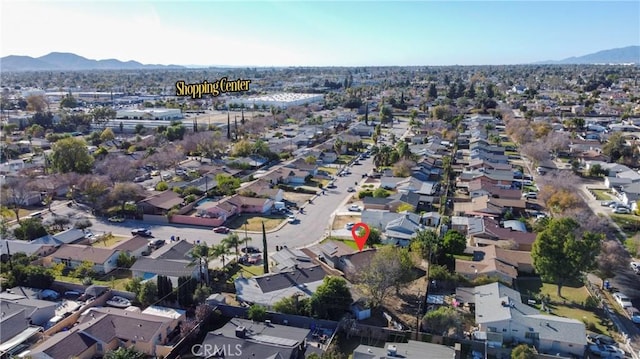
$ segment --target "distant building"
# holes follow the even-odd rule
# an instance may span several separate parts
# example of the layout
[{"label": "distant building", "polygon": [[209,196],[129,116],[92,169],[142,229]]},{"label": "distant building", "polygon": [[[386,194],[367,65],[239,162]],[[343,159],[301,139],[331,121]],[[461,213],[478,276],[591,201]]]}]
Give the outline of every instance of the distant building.
[{"label": "distant building", "polygon": [[311,103],[323,102],[324,96],[320,94],[285,93],[280,93],[278,94],[273,94],[254,97],[244,98],[240,97],[227,100],[227,105],[243,105],[248,108],[252,108],[254,106],[265,106],[270,107],[272,106],[282,108],[286,108],[292,106],[298,106]]},{"label": "distant building", "polygon": [[180,109],[166,109],[154,108],[152,109],[126,109],[118,110],[116,114],[117,119],[149,120],[161,120],[165,121],[178,120],[183,119],[184,117]]}]

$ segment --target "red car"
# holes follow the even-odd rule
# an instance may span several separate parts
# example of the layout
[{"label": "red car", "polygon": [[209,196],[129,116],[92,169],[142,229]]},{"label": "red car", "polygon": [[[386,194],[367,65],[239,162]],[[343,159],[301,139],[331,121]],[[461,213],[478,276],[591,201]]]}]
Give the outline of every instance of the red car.
[{"label": "red car", "polygon": [[222,226],[221,226],[213,229],[215,233],[219,233],[226,234],[230,232],[230,229],[226,227]]}]

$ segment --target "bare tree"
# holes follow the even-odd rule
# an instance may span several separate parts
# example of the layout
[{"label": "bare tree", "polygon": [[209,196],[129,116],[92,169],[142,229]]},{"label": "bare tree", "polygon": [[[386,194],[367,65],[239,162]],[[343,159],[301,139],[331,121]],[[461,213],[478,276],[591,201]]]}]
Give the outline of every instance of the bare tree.
[{"label": "bare tree", "polygon": [[100,161],[95,164],[95,174],[106,176],[111,180],[112,184],[119,182],[126,182],[133,181],[136,175],[138,165],[137,161],[132,162],[128,159],[114,156],[107,156],[106,158]]},{"label": "bare tree", "polygon": [[115,201],[119,202],[121,205],[121,210],[124,214],[125,206],[127,201],[137,201],[144,198],[144,189],[140,185],[133,183],[128,183],[116,183],[112,190],[110,194],[110,198]]},{"label": "bare tree", "polygon": [[7,177],[3,187],[3,191],[2,200],[3,204],[10,208],[15,212],[16,220],[20,225],[20,219],[19,210],[27,206],[29,198],[34,195],[34,183],[32,178],[24,177]]},{"label": "bare tree", "polygon": [[521,152],[535,163],[537,164],[551,158],[550,154],[548,150],[541,142],[536,141],[534,142],[530,142],[526,143],[521,146]]},{"label": "bare tree", "polygon": [[111,188],[111,183],[108,177],[89,174],[81,176],[75,188],[84,196],[91,207],[92,211],[101,208]]},{"label": "bare tree", "polygon": [[544,137],[543,142],[543,146],[551,151],[556,156],[560,151],[567,150],[570,142],[569,136],[566,132],[562,132],[552,131]]},{"label": "bare tree", "polygon": [[611,278],[615,276],[616,273],[625,268],[629,267],[630,258],[628,254],[622,246],[617,240],[607,240],[602,242],[600,254],[597,257],[597,262],[598,268],[596,272],[601,279]]}]

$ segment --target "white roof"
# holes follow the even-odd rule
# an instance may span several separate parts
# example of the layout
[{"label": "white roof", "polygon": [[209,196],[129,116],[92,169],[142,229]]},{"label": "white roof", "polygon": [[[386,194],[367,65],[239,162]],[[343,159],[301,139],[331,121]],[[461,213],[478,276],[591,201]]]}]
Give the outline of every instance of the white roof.
[{"label": "white roof", "polygon": [[158,316],[173,319],[178,319],[185,315],[186,312],[183,310],[165,307],[152,305],[143,310],[141,314],[146,314]]}]

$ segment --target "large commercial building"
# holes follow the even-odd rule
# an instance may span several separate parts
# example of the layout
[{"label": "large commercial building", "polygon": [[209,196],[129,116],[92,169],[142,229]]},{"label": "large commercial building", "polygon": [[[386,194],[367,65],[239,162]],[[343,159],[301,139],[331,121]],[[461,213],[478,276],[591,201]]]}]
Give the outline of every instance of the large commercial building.
[{"label": "large commercial building", "polygon": [[184,117],[180,109],[166,109],[152,108],[150,109],[126,109],[118,110],[116,114],[117,119],[149,120],[161,120],[165,121],[178,120],[183,119]]},{"label": "large commercial building", "polygon": [[260,107],[265,106],[270,107],[272,106],[282,108],[286,108],[292,106],[298,106],[311,103],[323,102],[324,96],[321,94],[286,93],[285,93],[281,93],[277,94],[273,94],[254,97],[246,97],[248,98],[240,97],[232,98],[226,101],[227,105],[235,104],[236,105],[243,105],[248,108],[252,108],[254,105]]}]

